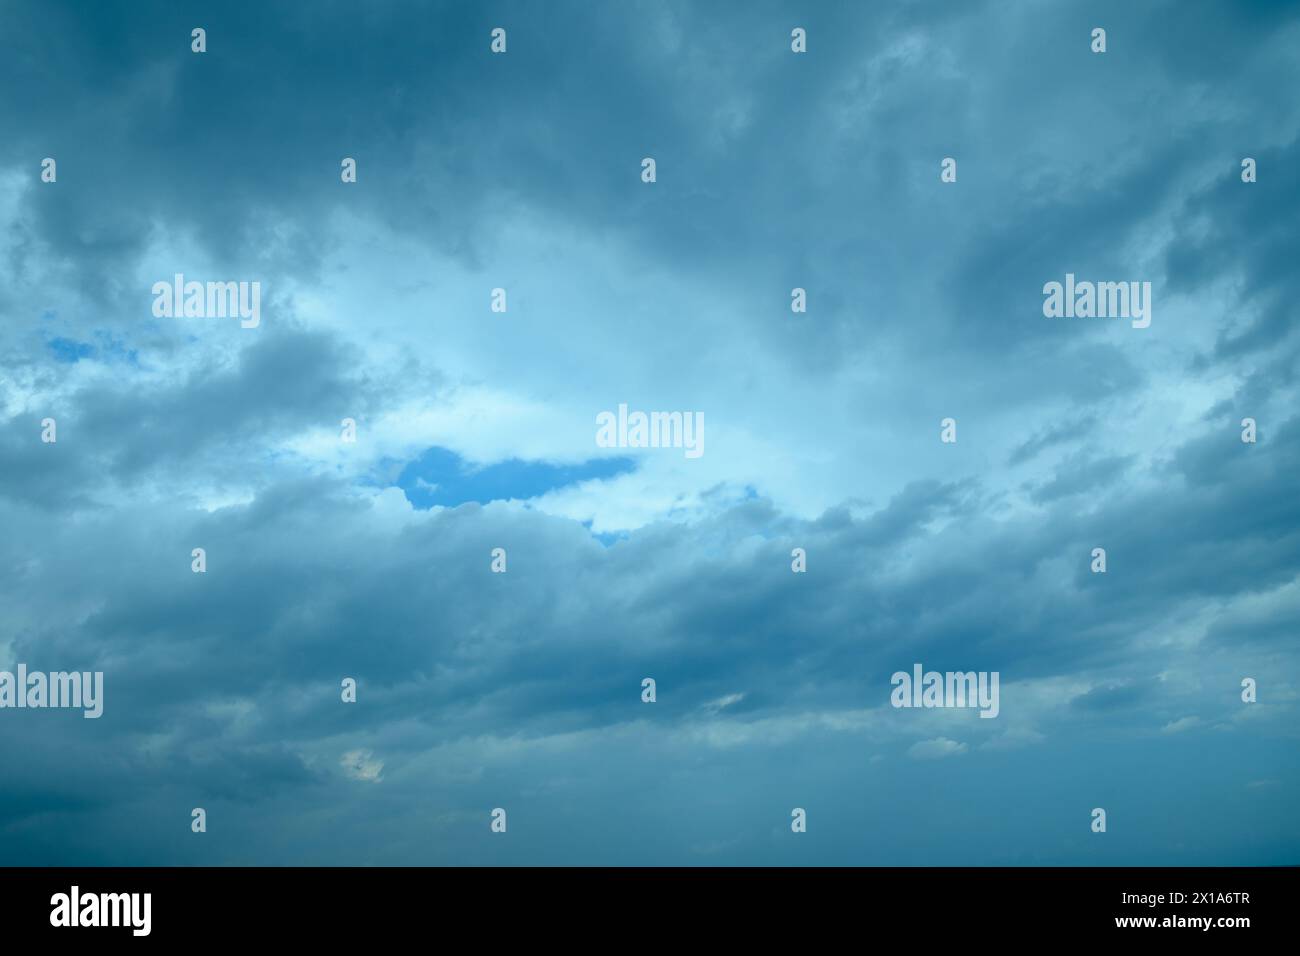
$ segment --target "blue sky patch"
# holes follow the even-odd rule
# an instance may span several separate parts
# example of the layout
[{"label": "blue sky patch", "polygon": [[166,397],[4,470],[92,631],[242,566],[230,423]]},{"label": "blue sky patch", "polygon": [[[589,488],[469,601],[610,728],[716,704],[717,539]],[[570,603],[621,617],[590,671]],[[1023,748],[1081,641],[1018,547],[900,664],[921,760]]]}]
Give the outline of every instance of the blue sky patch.
[{"label": "blue sky patch", "polygon": [[424,509],[439,506],[451,507],[468,502],[486,503],[494,500],[531,499],[560,488],[586,481],[612,478],[635,470],[635,461],[629,457],[599,458],[573,465],[513,459],[476,468],[450,449],[434,446],[405,466],[396,481],[414,507]]}]

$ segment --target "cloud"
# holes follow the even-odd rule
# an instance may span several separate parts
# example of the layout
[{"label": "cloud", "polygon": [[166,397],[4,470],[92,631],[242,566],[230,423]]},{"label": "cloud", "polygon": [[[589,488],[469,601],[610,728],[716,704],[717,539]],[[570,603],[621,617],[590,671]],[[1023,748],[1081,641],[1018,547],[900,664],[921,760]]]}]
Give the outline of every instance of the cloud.
[{"label": "cloud", "polygon": [[379,783],[382,779],[383,761],[375,758],[371,752],[362,750],[353,750],[342,755],[340,762],[345,774],[351,779],[364,782]]},{"label": "cloud", "polygon": [[[1300,429],[1293,254],[1300,110],[1293,98],[1300,17],[1286,5],[1108,7],[1112,53],[1095,58],[1072,15],[1045,7],[1027,19],[995,3],[830,5],[805,11],[810,53],[790,54],[788,11],[775,4],[509,6],[510,54],[493,57],[481,17],[461,4],[208,12],[209,53],[189,53],[190,14],[167,3],[125,15],[22,0],[0,9],[0,82],[33,92],[0,105],[0,666],[105,671],[105,716],[0,711],[0,863],[650,863],[1078,863],[1066,807],[1108,780],[1114,801],[1203,836],[1192,858],[1175,855],[1168,833],[1116,827],[1108,845],[1115,864],[1295,862],[1288,801],[1228,794],[1214,775],[1232,764],[1294,798],[1300,666],[1292,638],[1300,618]],[[704,412],[710,436],[702,459],[644,449],[612,458],[594,445],[594,413],[619,405]],[[151,316],[150,284],[175,274],[263,282],[262,326]],[[1153,325],[1043,318],[1041,287],[1065,275],[1154,283]],[[1001,713],[890,708],[890,675],[919,661],[940,671],[999,671]],[[797,805],[814,821],[798,852],[769,838]],[[221,841],[176,841],[196,804],[220,822]],[[487,808],[509,808],[512,840],[483,848]],[[1260,679],[1258,705],[1239,701],[1245,675]],[[1240,182],[1241,156],[1259,160],[1259,183]],[[58,183],[34,175],[45,155],[58,157]],[[339,703],[341,677],[358,679],[357,703]],[[343,156],[358,159],[357,184],[338,181]],[[959,181],[939,183],[938,161],[952,155]],[[640,183],[643,156],[657,158],[659,182]],[[958,420],[957,444],[938,441],[943,418]],[[807,290],[809,312],[790,312],[792,288]],[[1239,440],[1245,416],[1260,423],[1255,445]],[[40,441],[43,418],[58,419],[58,442]],[[509,551],[508,573],[490,571],[495,547]],[[508,289],[509,312],[489,310],[496,287]],[[1107,573],[1091,573],[1093,548],[1107,549]]]},{"label": "cloud", "polygon": [[932,760],[941,759],[966,753],[968,749],[967,744],[942,737],[923,741],[919,741],[908,748],[908,755],[914,759],[921,760]]},{"label": "cloud", "polygon": [[1164,725],[1161,729],[1161,733],[1168,734],[1180,733],[1194,728],[1200,725],[1200,718],[1195,716],[1186,716],[1170,722]]}]

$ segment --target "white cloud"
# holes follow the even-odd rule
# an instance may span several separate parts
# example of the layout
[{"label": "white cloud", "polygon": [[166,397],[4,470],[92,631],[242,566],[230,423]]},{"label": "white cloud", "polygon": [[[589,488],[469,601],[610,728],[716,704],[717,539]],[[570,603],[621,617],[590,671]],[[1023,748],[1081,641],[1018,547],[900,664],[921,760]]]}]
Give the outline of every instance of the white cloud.
[{"label": "white cloud", "polygon": [[1195,716],[1187,716],[1165,724],[1161,729],[1161,733],[1166,734],[1172,734],[1185,731],[1197,726],[1201,723],[1200,718]]},{"label": "white cloud", "polygon": [[375,758],[369,750],[353,750],[342,755],[340,762],[345,774],[351,779],[366,782],[381,782],[384,765],[383,761]]},{"label": "white cloud", "polygon": [[968,749],[967,744],[942,737],[915,743],[908,749],[908,755],[914,759],[923,760],[940,759],[965,753]]}]

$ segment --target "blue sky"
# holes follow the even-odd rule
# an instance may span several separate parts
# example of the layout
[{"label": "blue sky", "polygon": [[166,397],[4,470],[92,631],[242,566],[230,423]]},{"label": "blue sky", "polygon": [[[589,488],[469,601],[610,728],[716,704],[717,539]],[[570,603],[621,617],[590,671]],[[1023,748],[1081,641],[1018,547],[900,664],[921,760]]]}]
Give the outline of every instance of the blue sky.
[{"label": "blue sky", "polygon": [[469,502],[488,504],[494,501],[528,501],[554,490],[581,483],[608,480],[635,468],[634,460],[624,457],[599,458],[571,465],[512,459],[474,467],[453,451],[436,446],[428,449],[417,458],[404,464],[394,484],[399,487],[413,507],[423,509],[434,507],[453,507]]},{"label": "blue sky", "polygon": [[[1300,221],[1300,8],[1273,3],[662,3],[259,3],[6,3],[0,10],[1,87],[0,192],[0,669],[104,671],[105,714],[0,709],[0,864],[1268,864],[1300,862],[1300,532],[1296,222]],[[890,675],[914,665],[1001,674],[1001,713],[890,707]],[[174,276],[262,283],[261,322],[154,316],[150,287]],[[1152,283],[1153,322],[1044,317],[1042,288],[1065,278]],[[618,407],[703,413],[706,453],[599,446],[595,417]],[[508,810],[508,833],[489,832],[492,808]],[[191,808],[207,809],[208,832],[190,833]],[[791,833],[791,808],[807,809],[808,832]],[[357,182],[340,182],[342,157],[357,159]],[[1107,833],[1090,832],[1092,808],[1107,809]],[[207,29],[207,53],[190,52],[193,27]],[[357,703],[339,700],[343,677],[357,679]],[[508,30],[506,54],[488,50],[496,26]],[[807,29],[807,53],[790,51],[792,28]],[[1092,28],[1107,29],[1107,52],[1090,52]],[[508,551],[508,573],[491,572],[492,549]],[[1258,702],[1241,701],[1242,678],[1258,680]],[[943,158],[958,160],[957,182],[940,182]],[[791,549],[807,551],[807,573],[791,573]],[[58,442],[40,442],[44,418],[57,419]],[[57,159],[57,182],[41,182],[42,158]]]}]

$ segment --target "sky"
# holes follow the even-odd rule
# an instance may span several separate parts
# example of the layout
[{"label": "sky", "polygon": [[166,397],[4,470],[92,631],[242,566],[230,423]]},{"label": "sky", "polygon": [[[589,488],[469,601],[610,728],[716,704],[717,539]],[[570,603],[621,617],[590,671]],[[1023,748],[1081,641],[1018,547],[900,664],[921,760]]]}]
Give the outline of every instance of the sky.
[{"label": "sky", "polygon": [[[775,2],[194,3],[6,1],[0,8],[0,670],[103,672],[103,710],[0,708],[0,865],[1248,865],[1300,863],[1300,321],[1300,5],[1257,2]],[[1000,710],[893,707],[891,675],[914,667],[1000,675]],[[1046,317],[1044,285],[1077,280],[1150,283],[1150,327],[1116,317]],[[153,287],[178,273],[190,280],[259,283],[260,319],[157,315]],[[597,417],[620,408],[703,415],[703,454],[598,441]]]}]

